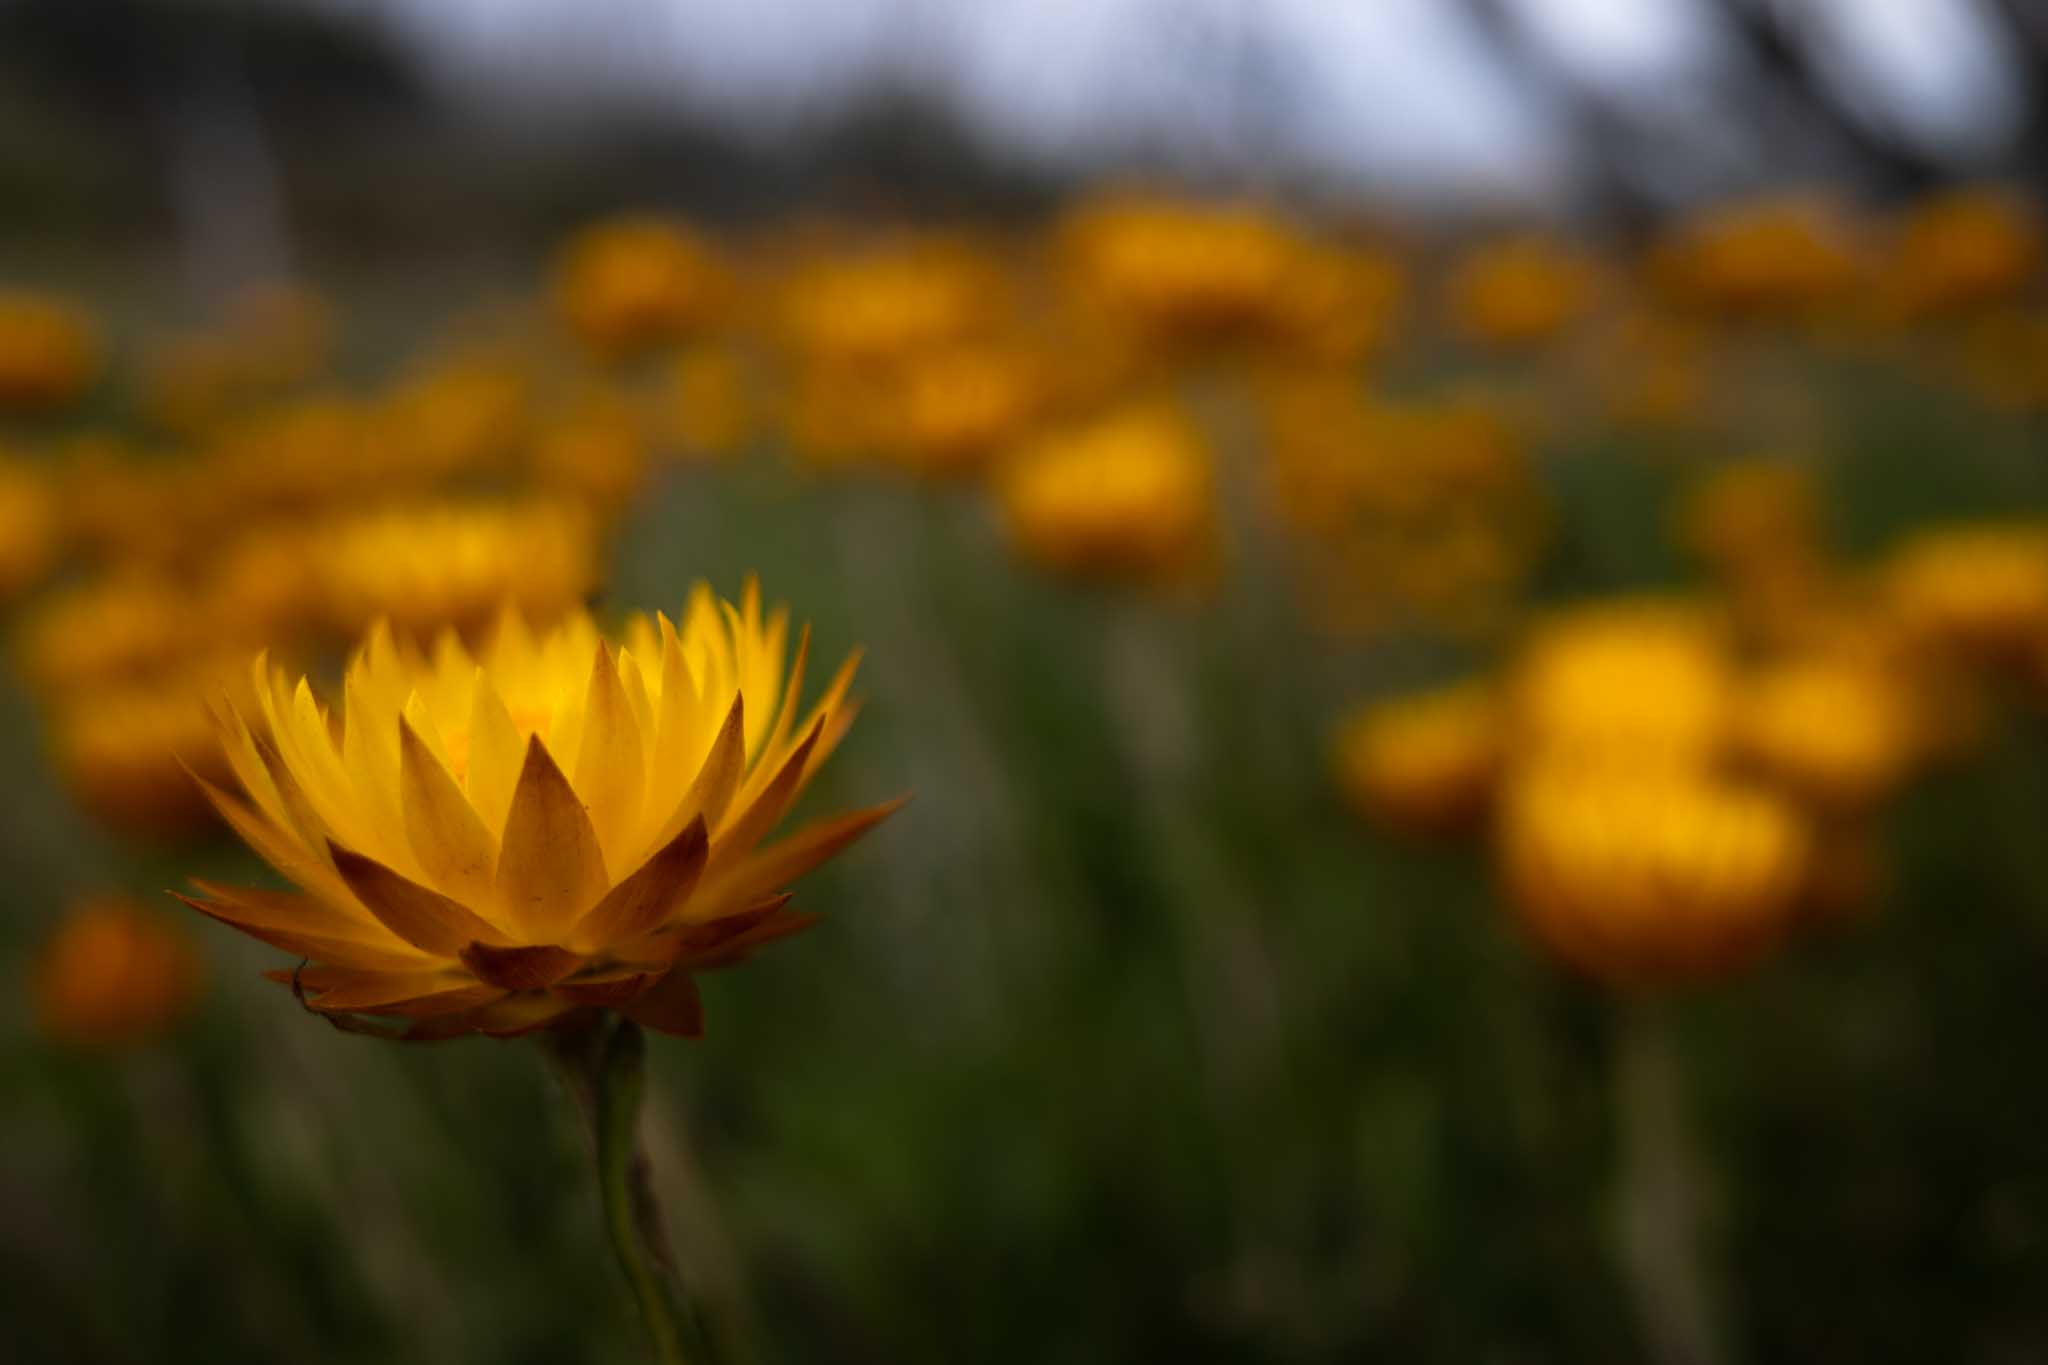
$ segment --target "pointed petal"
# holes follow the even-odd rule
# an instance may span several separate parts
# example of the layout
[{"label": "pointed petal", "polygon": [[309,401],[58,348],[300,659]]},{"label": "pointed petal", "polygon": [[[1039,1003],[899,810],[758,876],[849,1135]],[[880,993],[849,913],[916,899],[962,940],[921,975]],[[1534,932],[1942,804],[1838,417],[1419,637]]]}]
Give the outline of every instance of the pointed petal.
[{"label": "pointed petal", "polygon": [[484,983],[517,991],[527,991],[543,989],[571,973],[584,961],[581,955],[557,946],[543,945],[503,948],[474,941],[462,950],[461,960]]},{"label": "pointed petal", "polygon": [[662,968],[623,967],[557,982],[550,989],[555,996],[579,1005],[614,1007],[641,994],[662,975]]},{"label": "pointed petal", "polygon": [[370,970],[411,971],[433,961],[394,939],[394,947],[386,948],[348,938],[328,935],[244,915],[243,906],[225,899],[204,900],[172,891],[174,897],[199,912],[249,936],[292,954],[325,964]]},{"label": "pointed petal", "polygon": [[614,863],[622,863],[629,854],[628,843],[636,833],[645,787],[645,754],[639,729],[608,644],[598,643],[587,685],[585,715],[573,786],[586,805],[601,848]]},{"label": "pointed petal", "polygon": [[465,781],[468,798],[487,829],[501,835],[517,783],[523,756],[521,735],[504,702],[488,675],[480,669],[476,675],[469,722],[469,749]]},{"label": "pointed petal", "polygon": [[495,901],[494,875],[498,856],[497,843],[460,789],[411,723],[401,716],[398,722],[401,803],[410,845],[425,875],[438,888],[470,905],[491,906]]},{"label": "pointed petal", "polygon": [[339,967],[312,966],[293,971],[265,972],[265,977],[303,989],[312,1007],[323,1012],[395,1014],[422,1017],[449,1013],[477,1006],[504,997],[505,991],[441,971],[370,971]]},{"label": "pointed petal", "polygon": [[294,840],[240,801],[188,769],[188,775],[199,787],[208,801],[244,842],[283,877],[321,899],[345,904],[352,899],[345,884],[325,862],[317,859]]},{"label": "pointed petal", "polygon": [[824,723],[821,719],[787,758],[764,789],[749,804],[734,808],[718,835],[717,871],[721,871],[750,851],[779,821],[795,796]]},{"label": "pointed petal", "polygon": [[907,795],[879,805],[812,824],[738,862],[713,885],[706,885],[699,903],[690,907],[687,919],[713,919],[792,882],[828,860],[907,804]]},{"label": "pointed petal", "polygon": [[652,932],[689,896],[709,856],[709,837],[702,817],[693,820],[683,831],[649,858],[638,870],[615,887],[577,923],[569,941],[591,951]]},{"label": "pointed petal", "polygon": [[453,960],[470,941],[478,940],[501,946],[509,943],[505,935],[456,901],[409,880],[379,862],[336,844],[330,844],[330,853],[338,873],[362,904],[396,935],[428,953]]},{"label": "pointed petal", "polygon": [[736,692],[731,707],[696,776],[670,816],[658,838],[665,842],[675,837],[692,819],[701,817],[710,828],[721,819],[737,788],[744,769],[744,696]]},{"label": "pointed petal", "polygon": [[646,1027],[675,1036],[694,1038],[703,1036],[702,1004],[695,981],[686,971],[671,970],[651,988],[618,1007],[620,1013]]},{"label": "pointed petal", "polygon": [[524,766],[508,813],[496,875],[498,894],[512,920],[531,940],[559,941],[580,914],[600,899],[608,885],[603,860],[588,813],[537,735],[528,741]]}]

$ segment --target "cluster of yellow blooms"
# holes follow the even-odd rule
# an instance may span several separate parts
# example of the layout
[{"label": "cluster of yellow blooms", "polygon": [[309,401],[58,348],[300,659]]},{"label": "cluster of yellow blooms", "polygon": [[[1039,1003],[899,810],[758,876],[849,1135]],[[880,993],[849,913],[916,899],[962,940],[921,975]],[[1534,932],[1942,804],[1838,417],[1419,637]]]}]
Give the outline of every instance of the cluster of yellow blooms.
[{"label": "cluster of yellow blooms", "polygon": [[1315,617],[1336,629],[1361,629],[1423,623],[1459,633],[1483,633],[1504,624],[1536,562],[1547,528],[1526,438],[1501,402],[1470,392],[1402,402],[1370,399],[1354,385],[1320,374],[1267,384],[1265,398],[1268,497],[1301,566]]},{"label": "cluster of yellow blooms", "polygon": [[1801,917],[1838,915],[1869,900],[1876,874],[1871,818],[1919,768],[1971,740],[1968,681],[1984,668],[2004,668],[2025,680],[2048,645],[2048,525],[1982,525],[1933,530],[1907,541],[1873,570],[1852,576],[1829,563],[1816,533],[1813,488],[1794,463],[1733,462],[1697,492],[1683,525],[1724,584],[1720,600],[1626,599],[1576,608],[1539,621],[1527,633],[1499,680],[1361,706],[1337,733],[1336,770],[1346,794],[1372,820],[1412,832],[1452,833],[1488,821],[1503,888],[1535,938],[1571,966],[1619,986],[1659,985],[1710,977],[1754,960]]},{"label": "cluster of yellow blooms", "polygon": [[[772,435],[814,473],[883,473],[974,490],[1024,562],[1068,578],[1155,588],[1213,584],[1252,515],[1276,534],[1318,621],[1342,630],[1415,629],[1495,640],[1515,628],[1549,533],[1542,443],[1559,425],[1500,389],[1408,384],[1395,343],[1414,339],[1428,375],[1439,338],[1512,366],[1566,354],[1560,411],[1589,396],[1603,421],[1700,426],[1728,356],[1759,334],[1825,340],[1829,321],[1934,344],[2002,406],[2048,407],[2048,325],[2035,300],[2043,227],[2027,200],[1993,188],[1929,198],[1880,223],[1816,194],[1757,200],[1689,217],[1633,261],[1550,231],[1490,236],[1430,272],[1382,228],[1294,219],[1263,206],[1115,192],[1080,201],[1046,229],[876,233],[807,225],[739,241],[647,214],[599,222],[565,242],[546,284],[511,317],[361,382],[339,373],[337,312],[317,291],[287,282],[239,294],[205,324],[122,351],[85,308],[54,295],[0,292],[0,584],[19,670],[46,710],[54,765],[81,805],[117,832],[168,837],[211,826],[193,772],[307,897],[212,896],[211,909],[237,923],[344,945],[296,983],[318,1009],[450,999],[435,1029],[512,1030],[669,966],[722,960],[790,920],[682,891],[729,875],[758,897],[801,856],[749,852],[779,807],[757,801],[794,761],[785,702],[733,660],[781,657],[748,607],[633,625],[627,647],[600,646],[579,606],[599,585],[610,532],[664,467],[733,455]],[[1933,725],[1927,695],[1966,696],[1967,660],[1997,659],[2048,676],[2040,528],[1935,532],[1852,586],[1820,550],[1812,490],[1782,458],[1728,467],[1692,502],[1682,534],[1723,581],[1717,627],[1692,610],[1623,608],[1532,629],[1508,679],[1370,710],[1345,732],[1343,769],[1362,806],[1401,826],[1445,828],[1493,811],[1504,877],[1544,941],[1603,975],[1652,978],[1747,957],[1811,888],[1846,822],[1967,725]],[[530,800],[554,823],[564,788],[595,812],[569,714],[616,685],[643,744],[656,744],[669,698],[691,697],[689,771],[738,786],[730,808],[702,799],[704,849],[692,854],[646,822],[528,831],[466,756],[484,704],[431,699],[461,669],[492,675],[506,726],[546,762]],[[529,835],[598,850],[544,916],[421,846],[456,834],[404,827],[401,779],[428,787],[470,856],[521,867]],[[380,621],[391,637],[358,650],[344,702],[331,708],[244,666],[258,646],[319,676]],[[732,698],[752,687],[736,776],[698,722]],[[662,857],[663,909],[583,922]],[[395,719],[439,765],[385,768]],[[665,820],[690,801],[648,787]],[[349,750],[365,714],[387,733]]]}]

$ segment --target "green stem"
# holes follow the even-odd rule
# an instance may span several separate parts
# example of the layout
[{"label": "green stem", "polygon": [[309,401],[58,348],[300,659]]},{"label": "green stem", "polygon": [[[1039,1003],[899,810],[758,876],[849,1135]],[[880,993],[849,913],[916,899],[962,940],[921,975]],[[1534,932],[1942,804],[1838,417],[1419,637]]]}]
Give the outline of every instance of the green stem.
[{"label": "green stem", "polygon": [[584,1121],[594,1150],[601,1206],[613,1251],[644,1322],[657,1365],[682,1365],[705,1356],[690,1313],[682,1301],[662,1212],[653,1190],[649,1164],[638,1140],[639,1115],[645,1092],[645,1042],[639,1026],[623,1018],[608,1031],[603,1026],[574,1034],[544,1034],[543,1046]]},{"label": "green stem", "polygon": [[1659,1002],[1638,999],[1617,1005],[1611,1090],[1617,1127],[1613,1230],[1621,1267],[1637,1307],[1650,1358],[1662,1365],[1718,1365],[1726,1359],[1718,1297],[1701,1255],[1700,1174],[1684,1113],[1681,1068],[1668,1017]]}]

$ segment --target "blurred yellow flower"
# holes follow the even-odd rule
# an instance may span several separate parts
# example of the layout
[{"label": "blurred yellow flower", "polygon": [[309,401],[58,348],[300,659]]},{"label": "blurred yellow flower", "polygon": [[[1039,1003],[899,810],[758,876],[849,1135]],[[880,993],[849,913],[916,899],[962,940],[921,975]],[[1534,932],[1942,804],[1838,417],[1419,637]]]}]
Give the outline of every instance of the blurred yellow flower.
[{"label": "blurred yellow flower", "polygon": [[1740,753],[1764,775],[1799,798],[1827,810],[1864,810],[1892,794],[1907,774],[1920,746],[1910,692],[1891,673],[1870,660],[1817,654],[1775,662],[1745,680],[1737,707],[1736,744]]},{"label": "blurred yellow flower", "polygon": [[1620,987],[1669,985],[1716,976],[1752,961],[1772,944],[1791,916],[1807,878],[1810,836],[1790,804],[1762,791],[1695,774],[1541,767],[1518,776],[1505,792],[1497,835],[1503,878],[1515,908],[1538,939],[1567,965]]},{"label": "blurred yellow flower", "polygon": [[2006,302],[2023,292],[2039,271],[2043,252],[2042,222],[2032,204],[2016,194],[1987,186],[1951,190],[1911,205],[1902,216],[1884,280],[1895,310],[1908,320],[1967,311]]},{"label": "blurred yellow flower", "polygon": [[1517,751],[1531,763],[1620,772],[1673,773],[1704,771],[1718,758],[1728,737],[1736,682],[1717,619],[1702,607],[1677,601],[1623,599],[1569,610],[1539,624],[1525,645],[1510,684]]},{"label": "blurred yellow flower", "polygon": [[1190,422],[1171,406],[1136,406],[1033,441],[1000,471],[995,487],[1013,544],[1027,558],[1054,572],[1158,582],[1184,581],[1210,567],[1216,547],[1217,529],[1211,459]]},{"label": "blurred yellow flower", "polygon": [[1043,392],[1033,357],[1013,346],[963,344],[931,349],[906,359],[888,379],[883,411],[876,415],[883,443],[903,468],[921,477],[955,477],[975,473],[998,448],[1017,439],[1033,415]]},{"label": "blurred yellow flower", "polygon": [[102,345],[97,325],[83,309],[60,297],[24,292],[0,292],[0,411],[38,412],[64,408],[75,402],[99,375]]},{"label": "blurred yellow flower", "polygon": [[1448,309],[1453,328],[1468,341],[1500,348],[1526,348],[1552,340],[1587,313],[1594,300],[1596,277],[1592,263],[1580,253],[1554,238],[1531,233],[1482,244],[1460,261],[1448,284]]},{"label": "blurred yellow flower", "polygon": [[467,632],[485,626],[502,603],[510,601],[533,618],[550,618],[574,606],[596,585],[599,568],[595,530],[586,511],[558,502],[445,501],[396,506],[338,519],[307,536],[302,550],[323,599],[328,626],[345,637],[356,635],[375,619],[387,619],[402,630],[426,635],[445,625]]},{"label": "blurred yellow flower", "polygon": [[927,348],[960,341],[984,332],[1006,312],[1007,292],[1000,264],[972,241],[932,236],[809,261],[790,274],[780,297],[780,321],[784,339],[808,363],[863,366],[886,363]]},{"label": "blurred yellow flower", "polygon": [[671,371],[668,436],[685,455],[695,457],[722,457],[736,452],[750,438],[756,414],[747,371],[738,353],[729,347],[696,346],[678,356]]},{"label": "blurred yellow flower", "polygon": [[58,498],[45,471],[37,464],[0,454],[0,604],[10,603],[24,591],[36,585],[52,569],[63,543]]},{"label": "blurred yellow flower", "polygon": [[1362,246],[1349,248],[1304,244],[1292,254],[1283,284],[1273,304],[1275,339],[1293,355],[1332,364],[1354,364],[1378,355],[1394,339],[1407,282],[1400,263],[1391,252]]},{"label": "blurred yellow flower", "polygon": [[76,803],[104,827],[117,834],[146,839],[173,840],[191,837],[213,825],[211,812],[190,779],[194,772],[222,781],[227,776],[207,710],[209,698],[233,684],[233,673],[218,661],[191,663],[179,661],[147,679],[100,682],[51,697],[47,740],[57,777]]},{"label": "blurred yellow flower", "polygon": [[564,246],[555,269],[552,294],[556,311],[571,333],[593,352],[607,359],[620,359],[675,342],[713,321],[731,285],[724,265],[710,242],[681,224],[653,217],[622,217],[586,227]]},{"label": "blurred yellow flower", "polygon": [[205,979],[201,961],[181,923],[118,895],[83,899],[67,906],[35,963],[33,984],[37,1023],[46,1037],[69,1046],[112,1050],[146,1043],[176,1026],[195,1006]]},{"label": "blurred yellow flower", "polygon": [[1683,509],[1682,538],[1720,573],[1731,578],[1789,563],[1803,565],[1819,557],[1822,538],[1819,492],[1807,467],[1794,457],[1764,455],[1723,462],[1690,491]]},{"label": "blurred yellow flower", "polygon": [[613,1008],[654,1029],[694,1036],[702,1026],[693,972],[735,962],[754,948],[805,926],[782,888],[844,847],[895,809],[888,804],[825,820],[771,845],[762,842],[841,741],[859,708],[846,698],[856,660],[849,657],[819,701],[799,715],[807,632],[786,665],[787,613],[764,616],[752,583],[735,609],[699,585],[679,626],[635,616],[616,645],[581,613],[537,638],[510,612],[477,657],[445,633],[426,659],[378,626],[348,666],[342,701],[331,714],[308,686],[258,661],[259,722],[275,739],[264,741],[238,711],[221,716],[221,738],[247,799],[208,785],[207,795],[248,843],[300,890],[293,895],[198,884],[197,909],[314,963],[272,977],[301,987],[313,1008],[334,1015],[394,1015],[411,1021],[408,1038],[524,1033],[592,1008]]},{"label": "blurred yellow flower", "polygon": [[32,684],[49,694],[93,683],[146,674],[194,651],[206,640],[208,627],[188,593],[157,575],[120,574],[66,587],[37,602],[20,627],[17,648],[22,671]]},{"label": "blurred yellow flower", "polygon": [[1109,196],[1077,207],[1056,229],[1056,244],[1067,288],[1112,316],[1164,339],[1199,340],[1261,332],[1278,316],[1292,272],[1297,268],[1300,241],[1286,225],[1253,205],[1199,204],[1138,195]]},{"label": "blurred yellow flower", "polygon": [[1681,223],[1658,246],[1649,263],[1654,281],[1672,303],[1727,319],[1805,319],[1822,306],[1841,300],[1863,274],[1861,247],[1849,216],[1837,203],[1819,195],[1789,194],[1718,206]]},{"label": "blurred yellow flower", "polygon": [[569,410],[543,423],[533,435],[530,458],[535,483],[544,491],[585,507],[604,519],[618,513],[644,485],[648,474],[648,443],[638,414],[622,396],[593,391],[571,405]]},{"label": "blurred yellow flower", "polygon": [[1333,747],[1338,786],[1363,816],[1400,829],[1428,833],[1462,828],[1477,818],[1486,804],[1501,762],[1504,736],[1499,698],[1491,687],[1471,682],[1430,692],[1362,705],[1341,723]]},{"label": "blurred yellow flower", "polygon": [[2048,628],[2048,524],[2018,522],[1956,525],[1928,530],[1912,537],[1891,556],[1886,575],[1890,607],[1900,626],[1916,637],[2000,657],[2024,653]]},{"label": "blurred yellow flower", "polygon": [[515,365],[491,356],[463,356],[426,366],[382,397],[368,473],[416,486],[450,478],[502,470],[512,464],[529,432],[529,382]]}]

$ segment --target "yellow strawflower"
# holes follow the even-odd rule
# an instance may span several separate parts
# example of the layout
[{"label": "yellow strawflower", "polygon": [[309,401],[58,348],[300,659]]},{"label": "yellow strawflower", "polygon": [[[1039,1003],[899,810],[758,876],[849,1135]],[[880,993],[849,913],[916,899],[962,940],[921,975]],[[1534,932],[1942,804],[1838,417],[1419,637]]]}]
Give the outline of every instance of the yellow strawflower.
[{"label": "yellow strawflower", "polygon": [[1057,230],[1059,253],[1068,288],[1118,319],[1163,338],[1198,340],[1267,329],[1275,321],[1302,243],[1285,224],[1251,205],[1190,203],[1143,196],[1101,198],[1074,211]]},{"label": "yellow strawflower", "polygon": [[1216,517],[1210,457],[1189,422],[1172,408],[1141,406],[1100,419],[1077,430],[1051,435],[1032,444],[1002,471],[996,487],[1013,542],[1026,557],[1054,572],[1155,581],[1184,580],[1208,565],[1215,547]]},{"label": "yellow strawflower", "polygon": [[1560,241],[1532,233],[1484,244],[1462,261],[1450,280],[1448,304],[1452,325],[1463,338],[1482,345],[1504,348],[1530,347],[1552,340],[1585,314],[1593,301],[1596,275],[1590,262]]},{"label": "yellow strawflower", "polygon": [[1568,965],[1617,985],[1664,985],[1714,976],[1754,960],[1789,921],[1807,876],[1810,836],[1788,802],[1764,792],[1698,774],[1623,772],[1575,767],[1543,767],[1517,778],[1505,795],[1497,837],[1503,877],[1516,909],[1539,939]]},{"label": "yellow strawflower", "polygon": [[1800,797],[1828,810],[1865,809],[1892,793],[1906,775],[1919,747],[1910,691],[1876,661],[1845,656],[1817,656],[1784,660],[1760,670],[1745,682],[1737,711],[1737,747],[1758,769]]},{"label": "yellow strawflower", "polygon": [[1986,523],[1957,525],[1921,532],[1892,555],[1886,576],[1891,609],[1902,627],[1918,638],[1998,656],[2024,653],[2048,628],[2048,525],[2033,523]]},{"label": "yellow strawflower", "polygon": [[503,502],[450,501],[398,506],[340,518],[305,536],[301,551],[329,628],[351,638],[380,617],[407,631],[425,635],[443,626],[472,631],[489,623],[500,604],[510,600],[531,617],[550,619],[579,602],[598,581],[597,542],[588,513],[558,501]]},{"label": "yellow strawflower", "polygon": [[1863,273],[1860,248],[1851,219],[1838,204],[1823,196],[1788,194],[1723,205],[1682,223],[1660,243],[1650,263],[1657,284],[1675,304],[1730,319],[1806,318],[1823,305],[1842,299]]},{"label": "yellow strawflower", "polygon": [[1603,603],[1562,613],[1539,626],[1525,647],[1512,683],[1514,725],[1526,761],[1614,771],[1681,772],[1705,770],[1723,750],[1731,720],[1735,681],[1721,631],[1709,613],[1685,603],[1643,599]]},{"label": "yellow strawflower", "polygon": [[1475,818],[1484,807],[1501,761],[1504,737],[1500,701],[1491,687],[1471,683],[1374,703],[1359,708],[1341,723],[1333,749],[1339,787],[1361,815],[1407,830],[1429,832],[1458,828]]},{"label": "yellow strawflower", "polygon": [[587,227],[564,246],[553,277],[553,303],[563,323],[589,349],[605,359],[621,359],[675,341],[710,321],[724,300],[730,282],[713,244],[683,225],[653,217],[623,217]]},{"label": "yellow strawflower", "polygon": [[206,795],[252,847],[300,889],[290,895],[197,883],[197,909],[311,961],[298,972],[273,972],[329,1016],[390,1015],[410,1021],[406,1038],[525,1033],[576,1013],[610,1007],[649,1027],[691,1036],[702,1028],[693,972],[727,964],[807,923],[782,889],[888,815],[893,803],[824,820],[772,844],[763,842],[843,738],[858,708],[847,696],[856,660],[849,657],[815,705],[800,706],[807,633],[787,661],[787,613],[764,614],[752,583],[736,608],[698,586],[679,625],[636,615],[615,644],[581,613],[539,637],[508,611],[489,645],[474,657],[449,633],[424,657],[378,626],[349,664],[339,701],[330,709],[307,684],[257,661],[258,715],[224,710],[221,741],[246,795],[205,784]]}]

